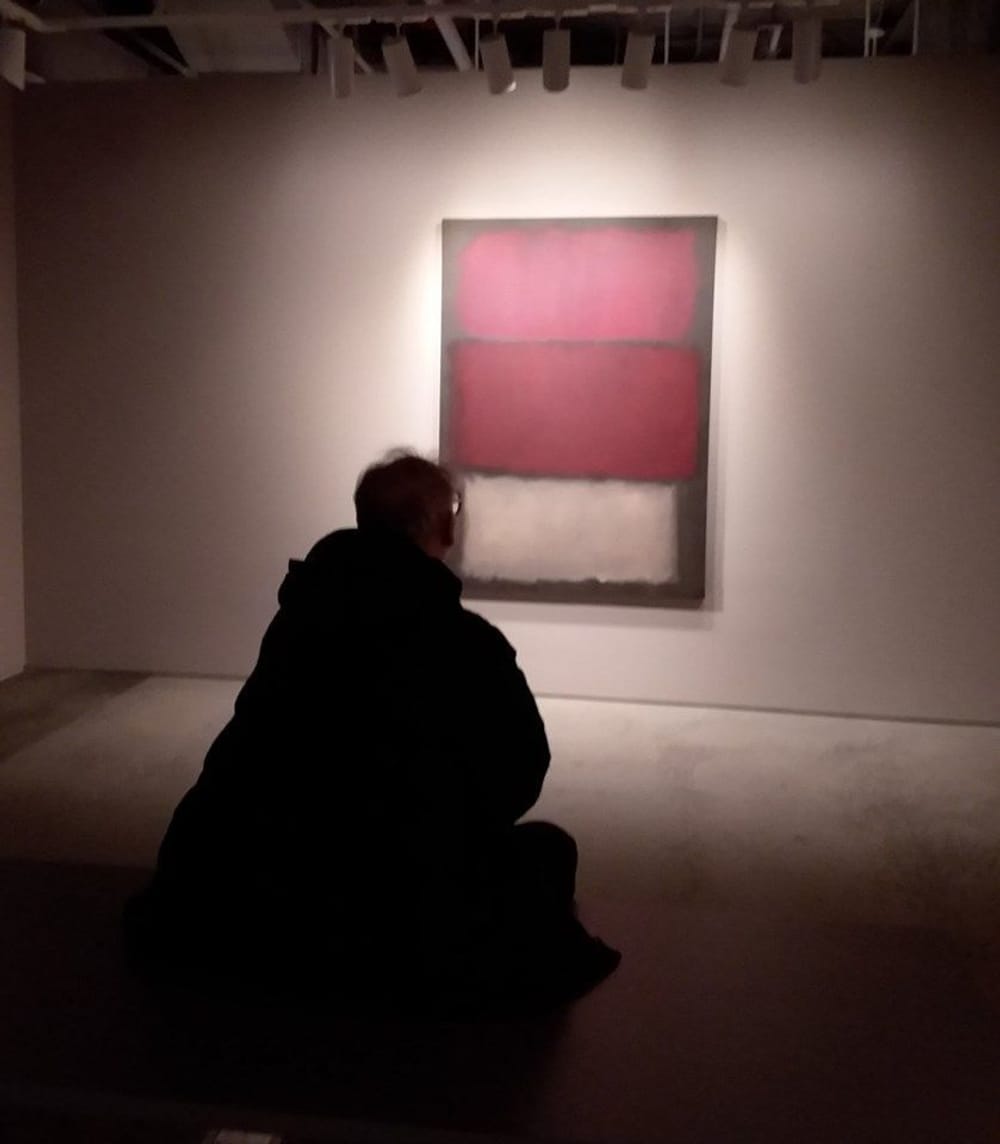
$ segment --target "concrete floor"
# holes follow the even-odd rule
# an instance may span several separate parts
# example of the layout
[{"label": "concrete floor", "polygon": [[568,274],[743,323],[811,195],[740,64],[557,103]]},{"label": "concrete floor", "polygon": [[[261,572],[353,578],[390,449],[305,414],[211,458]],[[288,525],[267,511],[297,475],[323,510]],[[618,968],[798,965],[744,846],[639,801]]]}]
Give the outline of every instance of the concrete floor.
[{"label": "concrete floor", "polygon": [[584,919],[626,955],[617,975],[557,1019],[483,1026],[350,1024],[314,1015],[162,1008],[121,972],[115,924],[120,901],[150,865],[173,805],[194,778],[210,739],[226,719],[238,686],[233,682],[46,672],[0,684],[0,908],[14,923],[0,947],[0,985],[7,1032],[0,1031],[0,1096],[5,1097],[7,1138],[35,1142],[62,1116],[108,1138],[161,1139],[187,1140],[210,1123],[281,1128],[293,1139],[433,1139],[439,1132],[564,1141],[997,1141],[1000,1133],[1000,728],[960,727],[557,700],[542,703],[556,759],[537,814],[569,827],[581,845],[580,901]]}]

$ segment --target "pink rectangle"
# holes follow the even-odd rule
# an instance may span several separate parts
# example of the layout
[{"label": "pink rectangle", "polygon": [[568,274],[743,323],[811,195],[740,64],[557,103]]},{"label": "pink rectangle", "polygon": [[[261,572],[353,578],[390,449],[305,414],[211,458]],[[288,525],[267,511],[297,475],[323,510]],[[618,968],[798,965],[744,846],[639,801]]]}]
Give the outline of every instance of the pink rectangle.
[{"label": "pink rectangle", "polygon": [[459,255],[456,312],[462,333],[469,337],[523,340],[544,339],[574,341],[623,340],[680,342],[692,334],[699,281],[694,230],[610,225],[585,228],[555,226],[499,228],[472,238]]},{"label": "pink rectangle", "polygon": [[451,345],[452,396],[448,428],[451,457],[463,468],[541,476],[609,477],[640,480],[673,480],[689,478],[696,473],[698,445],[698,354],[692,349],[663,346],[641,346],[606,343],[587,344],[458,342]]}]

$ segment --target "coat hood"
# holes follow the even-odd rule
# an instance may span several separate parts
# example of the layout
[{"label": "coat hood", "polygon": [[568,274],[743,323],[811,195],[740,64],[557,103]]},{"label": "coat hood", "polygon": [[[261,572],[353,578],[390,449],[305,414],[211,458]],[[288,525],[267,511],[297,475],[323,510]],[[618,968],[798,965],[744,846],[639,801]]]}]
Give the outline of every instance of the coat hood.
[{"label": "coat hood", "polygon": [[392,620],[423,617],[460,608],[461,582],[442,562],[427,555],[411,541],[390,533],[369,530],[345,529],[330,534],[316,543],[304,560],[291,560],[278,596],[281,609],[296,610],[303,607],[337,619],[371,619],[373,614]]}]

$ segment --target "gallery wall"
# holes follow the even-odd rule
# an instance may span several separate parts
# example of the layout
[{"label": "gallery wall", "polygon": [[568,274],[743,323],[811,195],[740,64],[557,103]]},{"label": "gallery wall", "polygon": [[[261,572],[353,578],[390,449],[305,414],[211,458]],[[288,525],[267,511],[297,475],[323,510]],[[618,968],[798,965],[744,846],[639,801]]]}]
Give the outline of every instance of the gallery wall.
[{"label": "gallery wall", "polygon": [[529,75],[511,98],[487,98],[479,75],[430,75],[420,97],[397,101],[376,76],[361,81],[351,102],[332,102],[318,79],[234,79],[36,91],[18,105],[19,224],[29,663],[242,675],[249,670],[286,563],[326,530],[351,523],[350,496],[358,470],[392,445],[435,446],[438,414],[441,218],[716,215],[720,218],[709,501],[709,597],[699,611],[483,603],[516,645],[531,682],[542,693],[963,720],[1000,720],[1000,523],[995,500],[1000,474],[1000,231],[995,218],[1000,76],[995,60],[831,61],[817,86],[796,88],[785,64],[759,64],[747,90],[723,88],[711,66],[661,71],[647,93],[623,92],[613,71],[574,72],[569,92],[547,96]]},{"label": "gallery wall", "polygon": [[25,664],[20,424],[17,324],[11,96],[7,90],[0,90],[0,679],[19,672]]}]

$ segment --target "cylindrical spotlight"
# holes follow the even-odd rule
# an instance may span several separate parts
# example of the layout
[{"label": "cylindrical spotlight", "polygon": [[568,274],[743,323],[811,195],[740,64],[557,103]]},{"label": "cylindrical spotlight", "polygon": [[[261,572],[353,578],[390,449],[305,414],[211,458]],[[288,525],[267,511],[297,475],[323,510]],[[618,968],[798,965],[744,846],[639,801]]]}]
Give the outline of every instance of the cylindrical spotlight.
[{"label": "cylindrical spotlight", "polygon": [[516,85],[506,40],[502,35],[494,34],[480,39],[480,54],[490,93],[496,95],[509,93],[515,90]]},{"label": "cylindrical spotlight", "polygon": [[415,94],[423,90],[413,57],[405,37],[398,35],[387,39],[382,44],[383,56],[387,70],[397,95],[403,97]]},{"label": "cylindrical spotlight", "polygon": [[793,20],[793,64],[794,78],[797,83],[806,84],[816,81],[820,76],[822,60],[822,36],[823,26],[821,17],[813,12]]},{"label": "cylindrical spotlight", "polygon": [[644,90],[648,84],[655,42],[655,35],[648,31],[631,30],[628,34],[621,78],[621,86],[631,90]]},{"label": "cylindrical spotlight", "polygon": [[569,84],[571,46],[569,29],[557,27],[546,29],[543,34],[543,85],[546,91],[557,92],[565,90]]},{"label": "cylindrical spotlight", "polygon": [[341,99],[350,97],[354,88],[355,62],[355,48],[353,40],[337,32],[332,32],[327,44],[327,55],[331,86],[334,96]]},{"label": "cylindrical spotlight", "polygon": [[744,86],[748,83],[753,62],[758,38],[758,29],[743,28],[736,26],[729,31],[727,47],[721,65],[721,82],[731,86]]},{"label": "cylindrical spotlight", "polygon": [[2,27],[0,31],[0,75],[7,82],[22,92],[26,84],[26,33],[23,29],[15,27]]}]

